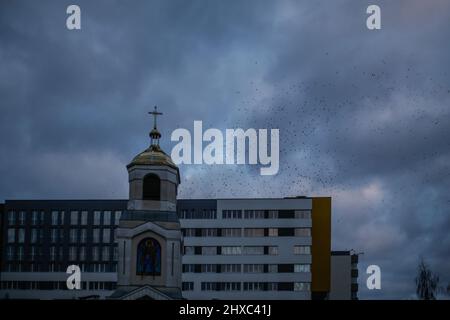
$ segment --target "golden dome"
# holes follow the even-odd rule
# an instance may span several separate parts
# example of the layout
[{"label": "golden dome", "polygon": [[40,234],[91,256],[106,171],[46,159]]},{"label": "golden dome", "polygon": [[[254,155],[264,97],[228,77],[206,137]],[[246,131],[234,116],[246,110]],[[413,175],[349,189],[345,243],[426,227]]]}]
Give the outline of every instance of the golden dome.
[{"label": "golden dome", "polygon": [[168,166],[178,170],[178,168],[173,162],[169,155],[168,155],[157,145],[151,145],[150,147],[136,156],[127,167],[128,168],[135,165],[147,165]]}]

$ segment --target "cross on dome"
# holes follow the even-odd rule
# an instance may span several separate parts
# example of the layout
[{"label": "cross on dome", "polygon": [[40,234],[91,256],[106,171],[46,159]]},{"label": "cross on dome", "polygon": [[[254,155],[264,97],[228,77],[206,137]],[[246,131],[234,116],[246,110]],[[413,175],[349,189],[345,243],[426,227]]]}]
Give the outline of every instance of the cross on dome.
[{"label": "cross on dome", "polygon": [[151,112],[147,112],[152,115],[153,115],[154,119],[154,125],[149,135],[151,139],[151,146],[158,146],[159,148],[159,140],[161,137],[161,135],[157,128],[157,116],[162,115],[162,113],[157,111],[157,106],[155,106],[154,109],[155,110]]}]

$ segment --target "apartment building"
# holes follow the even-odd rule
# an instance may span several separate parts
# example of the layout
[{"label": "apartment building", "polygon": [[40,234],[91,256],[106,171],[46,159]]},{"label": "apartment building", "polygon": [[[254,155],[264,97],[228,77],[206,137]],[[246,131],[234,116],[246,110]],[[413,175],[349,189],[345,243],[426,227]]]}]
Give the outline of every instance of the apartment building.
[{"label": "apartment building", "polygon": [[[201,199],[177,200],[177,212],[183,234],[182,257],[182,294],[185,299],[326,299],[330,291],[331,259],[330,242],[331,198],[317,198],[299,197],[274,199]],[[122,213],[127,210],[127,200],[7,200],[3,206],[0,298],[60,299],[75,298],[108,298],[116,288],[118,252],[115,235]],[[81,273],[81,290],[68,290],[66,284],[68,265],[79,265]]]}]

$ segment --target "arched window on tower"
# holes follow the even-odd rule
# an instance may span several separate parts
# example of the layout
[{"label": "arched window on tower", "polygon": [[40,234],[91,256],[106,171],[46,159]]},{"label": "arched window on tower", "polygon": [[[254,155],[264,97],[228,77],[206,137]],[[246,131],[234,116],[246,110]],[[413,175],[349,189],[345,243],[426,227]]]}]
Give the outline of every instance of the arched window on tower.
[{"label": "arched window on tower", "polygon": [[145,238],[139,242],[137,247],[136,266],[136,274],[144,276],[147,275],[157,276],[161,275],[161,247],[159,243],[156,239],[152,238]]},{"label": "arched window on tower", "polygon": [[146,200],[160,200],[160,179],[157,175],[153,174],[149,174],[144,177],[143,182],[143,199]]}]

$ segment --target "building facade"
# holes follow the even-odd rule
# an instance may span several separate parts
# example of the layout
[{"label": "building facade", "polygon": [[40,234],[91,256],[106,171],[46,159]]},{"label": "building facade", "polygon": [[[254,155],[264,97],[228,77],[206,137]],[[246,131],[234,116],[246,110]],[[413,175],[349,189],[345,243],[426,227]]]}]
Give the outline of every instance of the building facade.
[{"label": "building facade", "polygon": [[329,298],[333,300],[358,300],[358,263],[359,257],[357,254],[353,254],[349,251],[331,251],[331,285]]},{"label": "building facade", "polygon": [[[183,236],[182,257],[182,296],[188,299],[305,299],[326,298],[330,290],[331,281],[330,248],[330,230],[331,198],[301,198],[268,199],[178,200],[176,208]],[[3,213],[3,244],[1,262],[1,285],[0,298],[32,298],[43,299],[93,297],[105,298],[110,296],[117,290],[119,263],[119,242],[117,236],[120,218],[127,210],[128,200],[13,200],[5,202]],[[81,290],[68,290],[66,284],[68,265],[79,265],[81,272]]]},{"label": "building facade", "polygon": [[[326,257],[330,255],[330,234],[329,225],[331,200],[327,198],[293,198],[289,199],[229,199],[207,200],[179,200],[178,211],[183,230],[184,240],[183,273],[183,294],[186,299],[310,299],[316,297],[326,297],[329,290],[330,261]],[[312,237],[315,231],[324,241]],[[324,203],[323,209],[316,204]]]},{"label": "building facade", "polygon": [[[115,289],[117,281],[117,271],[118,249],[114,237],[122,213],[126,208],[126,201],[120,200],[50,200],[22,201],[5,201],[2,219],[3,229],[1,267],[1,298],[23,298],[40,299],[69,298],[85,296],[97,296],[101,297]],[[67,290],[66,281],[68,276],[66,272],[68,265],[78,265],[82,273],[81,290]]]}]

